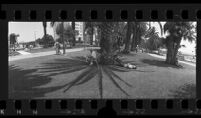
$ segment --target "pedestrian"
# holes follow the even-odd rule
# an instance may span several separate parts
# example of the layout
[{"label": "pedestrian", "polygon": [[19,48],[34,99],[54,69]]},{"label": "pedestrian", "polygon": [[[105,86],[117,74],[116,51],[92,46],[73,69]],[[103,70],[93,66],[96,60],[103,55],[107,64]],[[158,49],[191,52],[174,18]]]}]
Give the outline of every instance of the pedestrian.
[{"label": "pedestrian", "polygon": [[136,54],[138,52],[139,48],[138,44],[136,48]]},{"label": "pedestrian", "polygon": [[56,54],[59,54],[60,50],[59,52],[59,44],[60,43],[56,42],[55,43]]},{"label": "pedestrian", "polygon": [[58,43],[58,54],[61,54],[60,50],[61,48],[60,43]]}]

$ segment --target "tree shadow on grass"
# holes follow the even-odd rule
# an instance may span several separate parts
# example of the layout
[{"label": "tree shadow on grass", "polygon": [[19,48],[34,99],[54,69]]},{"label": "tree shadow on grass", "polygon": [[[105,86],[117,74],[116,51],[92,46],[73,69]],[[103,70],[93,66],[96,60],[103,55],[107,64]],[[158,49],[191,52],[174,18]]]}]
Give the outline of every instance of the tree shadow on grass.
[{"label": "tree shadow on grass", "polygon": [[181,66],[177,66],[169,64],[168,64],[163,60],[157,60],[145,59],[141,59],[141,63],[142,62],[149,65],[153,66],[162,67],[169,67],[178,69],[182,69],[185,67]]},{"label": "tree shadow on grass", "polygon": [[184,84],[184,85],[179,87],[175,90],[172,90],[171,93],[172,93],[171,96],[173,96],[175,98],[196,98],[196,85],[194,84]]},{"label": "tree shadow on grass", "polygon": [[133,56],[131,57],[136,56],[137,56],[137,53],[133,52],[131,52],[127,54],[121,53],[119,54],[122,56],[129,56],[127,57]]},{"label": "tree shadow on grass", "polygon": [[62,88],[62,86],[53,87],[45,88],[35,88],[38,86],[46,84],[51,81],[51,78],[49,77],[38,74],[33,74],[38,70],[36,69],[28,69],[24,70],[14,65],[9,65],[9,98],[12,99],[32,99],[38,97],[44,97],[44,94],[50,92],[55,91]]},{"label": "tree shadow on grass", "polygon": [[65,83],[64,84],[65,88],[63,92],[66,93],[64,92],[68,91],[71,87],[83,84],[90,81],[92,79],[96,76],[98,77],[98,82],[97,84],[99,88],[100,97],[102,98],[103,96],[103,75],[107,76],[112,83],[122,92],[126,95],[129,96],[129,94],[120,86],[119,82],[121,82],[128,86],[128,87],[132,87],[133,86],[129,83],[123,78],[122,78],[117,74],[114,72],[128,72],[132,71],[141,72],[148,72],[150,71],[145,71],[139,70],[129,69],[115,65],[101,65],[97,63],[90,66],[88,61],[87,63],[85,57],[81,56],[74,56],[76,57],[69,58],[55,59],[54,61],[50,62],[42,63],[40,67],[37,69],[42,70],[40,72],[49,74],[47,75],[49,76],[53,76],[62,74],[66,74],[74,72],[82,71],[80,74],[76,75],[75,74],[76,78],[69,82]]}]

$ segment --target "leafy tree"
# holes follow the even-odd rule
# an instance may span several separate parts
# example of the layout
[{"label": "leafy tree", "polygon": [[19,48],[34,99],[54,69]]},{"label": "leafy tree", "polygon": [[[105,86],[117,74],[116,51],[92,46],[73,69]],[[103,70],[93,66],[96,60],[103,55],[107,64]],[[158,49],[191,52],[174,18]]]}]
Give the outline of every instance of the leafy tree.
[{"label": "leafy tree", "polygon": [[46,37],[44,35],[42,38],[38,38],[36,41],[38,44],[43,45],[44,48],[51,47],[53,46],[55,42],[53,37],[52,36],[52,35],[47,34]]},{"label": "leafy tree", "polygon": [[56,32],[56,34],[60,36],[60,39],[62,39],[63,47],[63,51],[65,55],[65,46],[66,42],[72,42],[73,38],[76,34],[76,30],[75,32],[69,23],[60,22],[62,23],[58,23],[56,26],[56,30],[55,28]]},{"label": "leafy tree", "polygon": [[130,48],[131,44],[130,46],[131,42],[132,28],[132,23],[131,22],[127,22],[127,30],[126,35],[125,46],[124,53],[129,53],[130,52]]},{"label": "leafy tree", "polygon": [[126,34],[125,46],[124,53],[130,53],[128,52],[132,51],[136,50],[137,45],[140,44],[140,43],[142,39],[141,37],[144,36],[147,30],[147,23],[145,22],[128,22],[125,27],[126,27],[127,30],[126,31],[127,36]]},{"label": "leafy tree", "polygon": [[47,33],[46,37],[43,37],[42,40],[43,47],[45,48],[54,46],[55,41],[54,40],[53,36],[48,34]]},{"label": "leafy tree", "polygon": [[155,27],[152,27],[146,35],[145,37],[148,38],[147,43],[146,41],[147,44],[146,45],[147,49],[151,50],[151,51],[159,49],[159,48],[162,44],[161,40],[162,41],[163,40],[159,37],[158,32],[157,33]]},{"label": "leafy tree", "polygon": [[18,41],[17,42],[17,37],[19,37],[19,34],[11,33],[9,37],[11,47],[14,47],[15,50],[16,45]]},{"label": "leafy tree", "polygon": [[177,57],[178,50],[181,46],[180,45],[182,39],[187,40],[191,42],[195,40],[196,40],[196,32],[195,25],[193,25],[193,22],[166,22],[164,26],[164,30],[165,34],[167,31],[169,35],[167,36],[165,40],[165,44],[167,48],[167,53],[166,62],[169,64],[177,65],[177,60],[176,55]]},{"label": "leafy tree", "polygon": [[85,27],[84,32],[86,32],[89,36],[90,34],[90,45],[93,45],[93,42],[94,38],[93,40],[94,30],[95,26],[96,28],[96,23],[94,22],[85,22]]},{"label": "leafy tree", "polygon": [[41,38],[37,38],[39,39],[36,39],[36,43],[40,44],[38,45],[43,45],[43,42]]},{"label": "leafy tree", "polygon": [[134,51],[138,49],[136,49],[137,45],[139,45],[141,43],[142,37],[143,36],[146,34],[147,30],[147,23],[145,22],[132,22],[133,28],[133,34],[131,46],[131,51]]}]

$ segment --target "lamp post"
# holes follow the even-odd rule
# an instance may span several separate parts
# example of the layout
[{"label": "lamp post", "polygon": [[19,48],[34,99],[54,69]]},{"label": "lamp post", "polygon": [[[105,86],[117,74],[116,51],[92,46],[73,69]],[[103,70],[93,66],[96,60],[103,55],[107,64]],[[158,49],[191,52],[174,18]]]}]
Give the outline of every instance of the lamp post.
[{"label": "lamp post", "polygon": [[38,31],[34,31],[35,43],[35,48],[36,46],[36,32]]}]

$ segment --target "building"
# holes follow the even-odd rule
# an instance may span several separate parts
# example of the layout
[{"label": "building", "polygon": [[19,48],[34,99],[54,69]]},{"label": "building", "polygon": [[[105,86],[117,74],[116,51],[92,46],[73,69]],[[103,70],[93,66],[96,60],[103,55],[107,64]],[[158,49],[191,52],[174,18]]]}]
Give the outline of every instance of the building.
[{"label": "building", "polygon": [[[84,40],[83,36],[84,38],[84,22],[75,22],[75,30],[78,31],[78,35],[76,37],[76,41],[80,40],[83,41]],[[53,26],[54,38],[55,40],[59,38],[59,35],[56,34],[56,30],[57,26],[61,24],[61,22],[55,22]],[[72,22],[64,22],[64,28],[69,27],[67,26],[72,25]]]},{"label": "building", "polygon": [[76,37],[76,41],[79,41],[77,40],[83,41],[84,39],[84,22],[75,22],[75,30],[78,31],[78,35]]},{"label": "building", "polygon": [[[54,39],[54,40],[58,39],[60,36],[56,34],[56,30],[57,26],[61,24],[62,22],[54,22],[53,27],[52,25],[53,29],[53,31],[54,37],[53,35]],[[64,25],[64,29],[65,28],[71,24],[70,22],[63,22]]]}]

